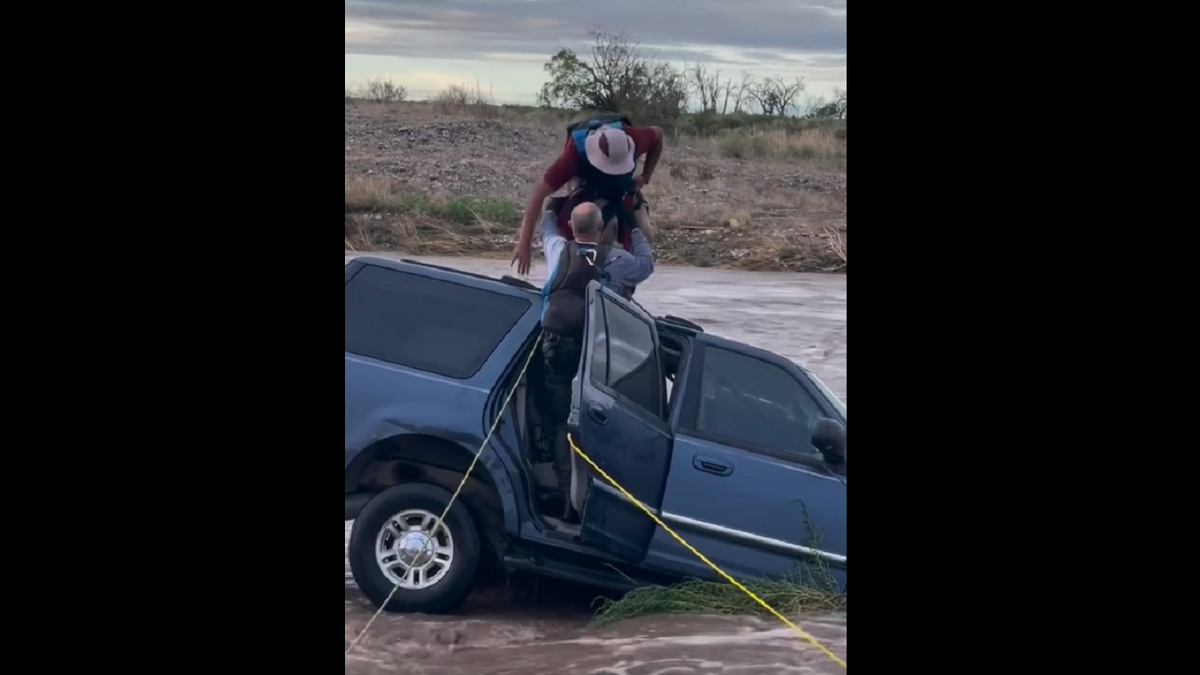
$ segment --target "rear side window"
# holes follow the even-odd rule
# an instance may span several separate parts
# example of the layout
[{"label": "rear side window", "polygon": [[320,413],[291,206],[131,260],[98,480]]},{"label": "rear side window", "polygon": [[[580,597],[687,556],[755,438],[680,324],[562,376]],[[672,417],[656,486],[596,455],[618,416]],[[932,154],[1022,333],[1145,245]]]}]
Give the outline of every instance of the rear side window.
[{"label": "rear side window", "polygon": [[476,373],[502,340],[531,305],[532,301],[367,264],[345,285],[345,351],[354,354],[457,379],[468,379]]}]

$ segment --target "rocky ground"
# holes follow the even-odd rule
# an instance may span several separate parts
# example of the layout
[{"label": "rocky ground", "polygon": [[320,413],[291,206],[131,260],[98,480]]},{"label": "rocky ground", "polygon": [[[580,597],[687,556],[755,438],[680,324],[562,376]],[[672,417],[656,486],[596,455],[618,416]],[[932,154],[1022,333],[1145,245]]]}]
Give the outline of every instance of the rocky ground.
[{"label": "rocky ground", "polygon": [[[418,254],[502,255],[511,252],[521,211],[531,188],[564,144],[565,124],[561,119],[491,109],[447,112],[416,104],[377,105],[348,102],[345,109],[346,250],[395,250]],[[738,130],[732,138],[671,137],[653,182],[645,191],[657,231],[656,252],[663,263],[768,270],[846,272],[846,189],[844,139],[814,132],[803,134]]]}]

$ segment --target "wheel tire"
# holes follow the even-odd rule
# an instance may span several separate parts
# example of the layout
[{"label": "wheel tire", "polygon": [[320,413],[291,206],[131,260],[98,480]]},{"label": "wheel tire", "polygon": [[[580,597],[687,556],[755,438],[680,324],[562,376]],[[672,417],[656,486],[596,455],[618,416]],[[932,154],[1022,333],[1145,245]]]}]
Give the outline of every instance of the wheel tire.
[{"label": "wheel tire", "polygon": [[[392,487],[378,494],[367,503],[353,523],[348,553],[351,571],[358,587],[376,607],[383,606],[395,585],[380,568],[375,555],[376,537],[389,519],[405,510],[418,509],[440,516],[453,495],[442,488],[428,484],[412,483]],[[445,524],[454,542],[454,555],[445,576],[426,590],[398,589],[384,608],[387,612],[415,612],[434,613],[449,610],[462,601],[472,588],[480,562],[480,543],[476,526],[465,505],[457,500],[446,517]]]}]

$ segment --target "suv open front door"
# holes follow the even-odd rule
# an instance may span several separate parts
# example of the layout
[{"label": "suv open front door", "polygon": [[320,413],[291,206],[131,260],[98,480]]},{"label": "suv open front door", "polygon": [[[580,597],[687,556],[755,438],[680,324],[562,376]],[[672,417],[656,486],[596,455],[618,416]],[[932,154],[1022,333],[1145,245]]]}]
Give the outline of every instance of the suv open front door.
[{"label": "suv open front door", "polygon": [[[654,319],[638,307],[592,281],[587,290],[587,307],[581,364],[575,379],[568,428],[581,449],[617,482],[638,499],[656,511],[661,507],[673,444],[671,432],[663,418],[666,407],[665,379],[660,359]],[[636,565],[644,558],[657,525],[590,469],[580,457],[572,456],[573,484],[587,486],[581,510],[581,539],[586,543]]]}]

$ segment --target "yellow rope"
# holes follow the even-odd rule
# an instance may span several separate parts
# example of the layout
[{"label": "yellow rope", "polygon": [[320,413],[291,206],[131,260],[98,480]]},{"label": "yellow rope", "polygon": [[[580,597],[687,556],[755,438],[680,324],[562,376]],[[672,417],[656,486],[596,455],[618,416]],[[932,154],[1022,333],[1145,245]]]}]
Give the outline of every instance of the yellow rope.
[{"label": "yellow rope", "polygon": [[[515,384],[506,397],[503,405],[481,445],[476,453],[441,515],[434,523],[430,531],[431,535],[430,539],[422,549],[422,553],[428,553],[428,547],[448,514],[495,432],[513,396],[518,389],[541,340],[540,334],[534,344],[518,376]],[[397,583],[363,629],[351,642],[345,652],[346,657],[358,645],[400,587]]]}]

